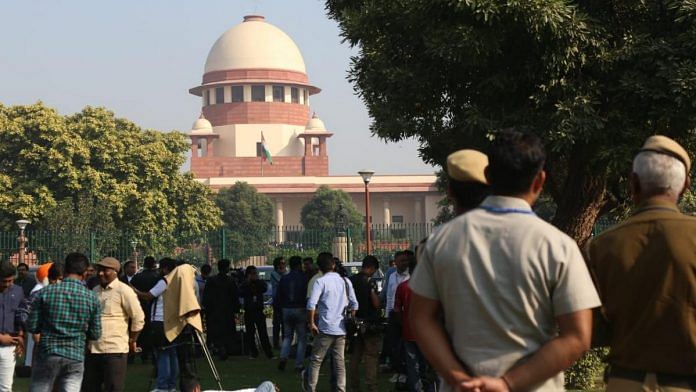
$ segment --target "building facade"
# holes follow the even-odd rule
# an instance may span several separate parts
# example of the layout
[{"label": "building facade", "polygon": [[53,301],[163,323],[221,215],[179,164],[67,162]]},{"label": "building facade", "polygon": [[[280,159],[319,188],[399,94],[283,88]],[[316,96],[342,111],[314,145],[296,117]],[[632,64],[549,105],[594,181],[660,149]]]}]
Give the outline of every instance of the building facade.
[{"label": "building facade", "polygon": [[[210,50],[205,66],[201,84],[188,90],[191,94],[201,97],[201,114],[189,134],[191,141],[191,171],[197,179],[215,189],[232,186],[238,181],[244,181],[271,197],[275,204],[275,217],[277,226],[300,225],[300,210],[320,185],[349,192],[359,211],[364,211],[364,185],[360,176],[329,176],[329,158],[328,141],[333,134],[327,130],[322,120],[310,111],[310,97],[320,93],[320,89],[310,83],[300,50],[290,37],[258,15],[249,15],[241,23],[224,32]],[[435,175],[376,175],[370,184],[372,222],[378,224],[429,223],[437,214],[436,202],[442,197],[435,187]],[[264,159],[266,149],[270,155],[270,160]]]}]

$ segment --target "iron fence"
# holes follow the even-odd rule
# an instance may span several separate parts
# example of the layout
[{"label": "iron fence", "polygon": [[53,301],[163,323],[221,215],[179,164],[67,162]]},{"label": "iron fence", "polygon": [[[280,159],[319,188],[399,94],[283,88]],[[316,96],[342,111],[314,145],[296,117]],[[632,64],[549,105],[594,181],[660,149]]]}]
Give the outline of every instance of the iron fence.
[{"label": "iron fence", "polygon": [[[319,252],[332,250],[332,243],[339,233],[339,229],[308,229],[301,226],[281,226],[268,231],[256,232],[241,229],[233,230],[225,228],[200,234],[180,233],[165,235],[156,232],[146,233],[83,231],[60,230],[56,231],[45,231],[27,230],[26,235],[28,239],[23,260],[29,264],[39,264],[49,261],[63,260],[69,252],[83,252],[93,261],[108,256],[115,257],[122,261],[133,259],[141,260],[145,256],[151,255],[157,258],[167,256],[179,258],[198,265],[226,258],[233,260],[238,265],[270,263],[273,258],[280,256],[288,257],[294,255],[315,257]],[[418,242],[429,235],[433,227],[431,223],[415,224],[398,223],[389,225],[371,225],[370,230],[372,252],[385,262],[396,250],[413,249]],[[367,252],[364,227],[356,226],[343,231],[347,241],[347,261],[361,260]],[[18,263],[18,232],[0,232],[0,258]]]},{"label": "iron fence", "polygon": [[[158,259],[165,256],[174,257],[198,265],[209,263],[225,258],[230,259],[238,266],[270,264],[275,257],[282,256],[287,258],[294,255],[315,257],[321,251],[332,251],[332,243],[339,233],[339,229],[318,230],[305,228],[301,226],[281,226],[268,231],[256,232],[245,230],[232,230],[225,228],[200,234],[177,233],[164,236],[157,232],[145,233],[85,231],[26,231],[28,241],[25,253],[25,261],[29,264],[39,264],[49,261],[61,261],[70,252],[83,252],[93,261],[109,255],[123,261],[133,259],[140,261],[146,256],[153,256]],[[433,223],[408,224],[397,223],[388,225],[370,225],[371,252],[386,264],[397,250],[412,249],[433,231]],[[345,230],[347,246],[346,261],[360,261],[367,253],[364,227],[357,226]],[[18,231],[0,232],[0,259],[18,263]],[[594,236],[616,222],[600,217],[593,230]]]}]

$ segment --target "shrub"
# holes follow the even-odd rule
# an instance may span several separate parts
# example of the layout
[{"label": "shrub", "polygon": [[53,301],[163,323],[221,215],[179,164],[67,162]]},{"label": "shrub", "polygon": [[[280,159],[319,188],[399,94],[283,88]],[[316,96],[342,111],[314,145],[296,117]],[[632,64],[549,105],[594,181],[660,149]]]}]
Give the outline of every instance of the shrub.
[{"label": "shrub", "polygon": [[583,355],[580,359],[564,372],[565,378],[565,389],[589,390],[596,387],[596,381],[602,377],[606,364],[606,360],[608,353],[608,348],[594,348]]}]

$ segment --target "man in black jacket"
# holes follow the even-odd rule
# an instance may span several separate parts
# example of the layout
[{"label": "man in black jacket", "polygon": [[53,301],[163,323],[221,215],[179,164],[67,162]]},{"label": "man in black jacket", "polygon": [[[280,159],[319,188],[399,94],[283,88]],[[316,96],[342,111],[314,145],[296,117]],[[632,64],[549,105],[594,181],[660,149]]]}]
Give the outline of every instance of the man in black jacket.
[{"label": "man in black jacket", "polygon": [[238,290],[236,283],[232,277],[228,275],[230,268],[230,260],[225,259],[218,261],[218,269],[219,273],[215,276],[207,280],[203,294],[203,305],[205,312],[207,330],[210,341],[215,347],[221,360],[225,360],[234,349],[234,339],[236,330],[235,317],[240,308]]},{"label": "man in black jacket", "polygon": [[[144,259],[143,270],[137,273],[130,281],[130,285],[142,292],[149,292],[155,285],[159,281],[160,277],[154,257],[149,256]],[[138,337],[138,346],[142,348],[141,358],[143,362],[147,361],[153,349],[151,326],[151,301],[143,300],[141,297],[140,303],[145,315],[145,325],[142,331]]]},{"label": "man in black jacket", "polygon": [[360,364],[364,358],[365,372],[365,383],[367,392],[378,392],[377,378],[378,362],[381,339],[378,326],[380,317],[379,311],[380,303],[376,285],[370,279],[379,267],[379,259],[369,254],[363,259],[361,272],[351,277],[350,279],[354,289],[359,306],[355,316],[365,324],[364,332],[359,334],[351,340],[352,348],[351,360],[349,364],[348,375],[348,381],[349,391],[360,391]]},{"label": "man in black jacket", "polygon": [[266,317],[264,313],[264,294],[267,289],[267,282],[258,279],[258,272],[255,266],[248,266],[245,272],[246,278],[245,282],[241,285],[241,293],[244,301],[246,340],[250,356],[255,359],[258,355],[258,349],[255,342],[255,336],[257,329],[262,348],[269,359],[273,358],[273,354],[268,334],[266,322]]}]

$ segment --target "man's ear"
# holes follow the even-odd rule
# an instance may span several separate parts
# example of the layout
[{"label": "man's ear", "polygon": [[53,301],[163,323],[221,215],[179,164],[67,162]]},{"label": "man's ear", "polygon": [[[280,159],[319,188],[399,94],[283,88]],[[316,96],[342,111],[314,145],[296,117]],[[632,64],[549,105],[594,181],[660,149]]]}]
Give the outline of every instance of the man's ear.
[{"label": "man's ear", "polygon": [[454,195],[451,184],[451,182],[448,178],[447,183],[446,190],[446,194],[451,203],[454,199]]},{"label": "man's ear", "polygon": [[630,176],[629,186],[631,195],[634,200],[635,200],[637,196],[641,194],[641,189],[640,180],[638,176],[635,172],[632,172]]},{"label": "man's ear", "polygon": [[540,194],[542,190],[546,180],[546,174],[544,170],[541,170],[535,177],[533,182],[532,185],[532,189],[533,193],[538,194]]},{"label": "man's ear", "polygon": [[690,190],[691,186],[691,179],[689,175],[689,173],[687,173],[685,181],[684,187],[680,193],[678,197],[680,199],[687,190]]}]

